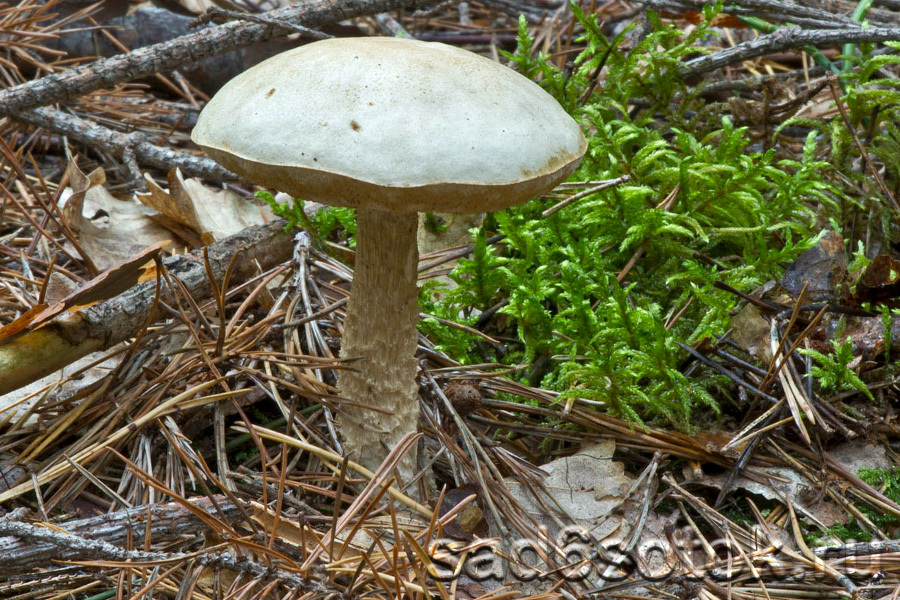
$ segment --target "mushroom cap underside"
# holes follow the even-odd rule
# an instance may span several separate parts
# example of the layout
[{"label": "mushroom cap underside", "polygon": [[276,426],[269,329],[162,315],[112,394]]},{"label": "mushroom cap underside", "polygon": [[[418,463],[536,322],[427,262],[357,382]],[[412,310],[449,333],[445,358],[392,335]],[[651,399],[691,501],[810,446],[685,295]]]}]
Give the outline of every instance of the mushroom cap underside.
[{"label": "mushroom cap underside", "polygon": [[297,198],[335,206],[393,211],[469,213],[501,210],[519,204],[546,192],[573,172],[578,165],[577,161],[566,164],[558,170],[535,177],[505,184],[435,183],[423,186],[391,187],[315,169],[274,165],[248,160],[214,148],[206,148],[207,153],[221,165],[261,185],[279,190]]}]

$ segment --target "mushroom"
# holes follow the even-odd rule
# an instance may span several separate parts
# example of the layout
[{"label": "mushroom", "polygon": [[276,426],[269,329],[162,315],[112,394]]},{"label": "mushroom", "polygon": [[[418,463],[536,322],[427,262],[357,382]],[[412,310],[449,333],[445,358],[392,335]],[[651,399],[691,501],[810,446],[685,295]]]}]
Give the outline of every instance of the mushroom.
[{"label": "mushroom", "polygon": [[[417,429],[419,414],[415,353],[417,342],[417,211],[472,213],[500,210],[543,194],[574,171],[587,146],[580,128],[552,97],[527,78],[491,60],[451,46],[399,38],[341,38],[314,42],[268,59],[228,82],[202,110],[191,138],[219,163],[248,180],[307,200],[357,208],[356,258],[343,335],[341,357],[363,359],[338,377],[342,396],[351,401],[337,409],[337,420],[345,448],[357,462],[374,471],[401,438]],[[410,451],[397,468],[401,480],[408,482],[415,472],[415,451]]]}]

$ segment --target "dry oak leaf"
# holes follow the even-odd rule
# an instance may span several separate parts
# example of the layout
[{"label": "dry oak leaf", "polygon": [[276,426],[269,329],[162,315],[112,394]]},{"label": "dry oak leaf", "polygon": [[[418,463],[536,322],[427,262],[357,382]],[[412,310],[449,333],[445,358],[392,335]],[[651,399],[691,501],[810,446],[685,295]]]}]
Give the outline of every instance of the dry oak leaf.
[{"label": "dry oak leaf", "polygon": [[149,190],[149,194],[136,194],[136,198],[143,204],[156,210],[169,219],[190,228],[200,236],[202,243],[207,244],[223,239],[248,227],[265,223],[272,220],[274,216],[268,206],[258,206],[246,200],[231,190],[213,190],[206,187],[196,179],[185,179],[178,168],[168,172],[168,190],[162,188],[149,177],[145,176]]},{"label": "dry oak leaf", "polygon": [[71,158],[67,169],[69,186],[60,197],[62,211],[70,228],[77,234],[79,244],[88,258],[99,271],[105,271],[128,261],[148,247],[163,243],[174,244],[175,240],[170,232],[153,222],[151,217],[154,211],[130,199],[124,200],[118,199],[102,186],[106,181],[105,172],[99,168],[88,174],[83,173]]},{"label": "dry oak leaf", "polygon": [[[418,533],[429,528],[429,522],[407,514],[396,514],[392,516],[369,517],[361,527],[351,526],[337,532],[334,543],[334,555],[348,558],[366,553],[371,549],[376,539],[387,548],[391,548],[397,541],[393,539],[395,530]],[[305,523],[298,524],[291,520],[282,518],[276,519],[273,509],[257,502],[251,502],[252,515],[251,519],[262,527],[268,536],[274,535],[281,543],[296,547],[303,547],[309,552],[325,543],[325,535]]]}]

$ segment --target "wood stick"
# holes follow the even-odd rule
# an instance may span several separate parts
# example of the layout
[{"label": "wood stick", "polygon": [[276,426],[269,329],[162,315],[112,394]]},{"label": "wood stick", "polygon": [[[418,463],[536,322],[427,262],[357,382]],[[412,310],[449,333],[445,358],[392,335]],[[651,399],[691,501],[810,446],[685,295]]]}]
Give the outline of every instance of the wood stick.
[{"label": "wood stick", "polygon": [[157,168],[165,172],[175,167],[180,168],[185,175],[192,177],[201,177],[215,181],[227,181],[236,179],[236,176],[210,159],[158,146],[148,142],[143,134],[137,132],[128,134],[109,129],[98,124],[48,107],[43,107],[21,111],[10,116],[15,120],[38,126],[55,133],[66,136],[78,142],[107,152],[120,159],[126,159],[132,156],[143,166]]},{"label": "wood stick", "polygon": [[794,27],[785,27],[774,32],[711,54],[687,61],[682,68],[682,76],[687,77],[699,75],[722,67],[772,53],[807,46],[831,46],[849,43],[871,43],[900,40],[900,27],[874,27],[866,29],[824,29],[804,30]]},{"label": "wood stick", "polygon": [[[0,345],[0,396],[17,389],[52,373],[92,352],[107,349],[137,334],[150,317],[157,291],[156,280],[142,283],[117,296],[75,312],[63,313],[48,323]],[[277,220],[267,224],[249,228],[208,247],[208,255],[212,276],[220,283],[233,257],[240,255],[231,274],[231,281],[241,281],[255,275],[258,269],[266,270],[291,258],[293,246],[290,235],[283,233],[284,220]],[[189,254],[167,258],[163,262],[170,276],[180,279],[190,294],[197,299],[210,297],[212,292],[201,251]],[[167,303],[173,299],[172,291],[163,281],[159,299]]]},{"label": "wood stick", "polygon": [[[153,543],[157,545],[178,539],[185,531],[200,532],[207,530],[207,526],[181,503],[172,502],[126,509],[99,516],[68,521],[55,525],[72,535],[119,546],[124,546],[130,542],[133,547],[144,548],[144,534],[148,532],[146,521],[150,520],[149,534]],[[0,576],[4,577],[37,568],[47,569],[58,568],[57,560],[80,560],[93,557],[90,548],[81,547],[77,544],[56,545],[47,541],[38,542],[12,535],[0,537]],[[215,496],[215,505],[207,498],[194,499],[190,502],[197,508],[209,513],[213,517],[230,525],[238,523],[243,516],[237,506],[224,496]]]}]

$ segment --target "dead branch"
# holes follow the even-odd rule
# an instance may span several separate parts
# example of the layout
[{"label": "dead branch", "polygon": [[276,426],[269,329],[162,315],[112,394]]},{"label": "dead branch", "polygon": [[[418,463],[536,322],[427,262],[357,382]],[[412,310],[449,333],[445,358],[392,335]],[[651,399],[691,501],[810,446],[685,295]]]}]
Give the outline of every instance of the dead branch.
[{"label": "dead branch", "polygon": [[[293,33],[292,29],[241,21],[215,26],[165,42],[137,49],[131,52],[53,74],[0,91],[0,115],[10,115],[27,109],[77,97],[88,92],[157,73],[164,73],[176,68],[276,37]],[[314,28],[364,15],[393,11],[413,4],[412,0],[316,0],[297,6],[293,6],[270,12],[267,17],[272,20]],[[415,4],[429,4],[434,0],[426,0]]]},{"label": "dead branch", "polygon": [[[723,9],[723,13],[735,15],[760,17],[781,22],[789,22],[795,25],[820,28],[830,28],[857,27],[861,26],[846,15],[833,13],[821,8],[815,8],[778,0],[738,0],[728,3]],[[677,11],[694,10],[700,10],[714,3],[703,0],[639,0],[641,4],[658,9]]]},{"label": "dead branch", "polygon": [[58,560],[67,562],[84,561],[85,566],[90,566],[86,561],[99,561],[99,566],[108,566],[108,562],[152,563],[169,563],[179,560],[187,561],[193,559],[212,568],[246,573],[265,581],[277,581],[296,590],[305,591],[330,592],[339,597],[343,597],[340,590],[327,583],[317,581],[274,567],[267,567],[238,557],[232,552],[212,552],[195,555],[191,553],[136,550],[129,550],[106,541],[93,539],[58,530],[7,519],[0,519],[0,535],[15,536],[28,543],[53,547]]},{"label": "dead branch", "polygon": [[772,53],[809,45],[816,46],[838,45],[848,43],[870,43],[900,40],[900,27],[875,27],[867,29],[852,29],[830,30],[819,29],[805,30],[795,27],[785,27],[775,32],[686,62],[682,70],[682,76],[687,77],[703,74],[725,66]]},{"label": "dead branch", "polygon": [[127,162],[131,159],[137,160],[140,164],[166,171],[176,167],[189,176],[208,178],[217,181],[234,180],[236,176],[208,158],[200,157],[158,146],[148,142],[142,133],[122,133],[52,108],[42,107],[37,109],[24,110],[11,115],[12,119],[41,127],[49,131],[60,134],[86,145],[101,149]]},{"label": "dead branch", "polygon": [[[208,529],[207,525],[181,503],[172,502],[125,509],[109,514],[59,523],[55,526],[80,539],[90,538],[90,541],[123,546],[130,542],[133,547],[144,547],[145,542],[159,545],[178,539],[186,530],[201,535]],[[0,527],[9,537],[0,537],[0,576],[4,577],[38,567],[45,569],[55,567],[53,560],[76,560],[95,557],[77,545],[62,546],[47,540],[32,540],[17,533],[22,528],[32,527],[23,523],[19,523],[11,529]],[[193,505],[218,520],[230,525],[239,521],[242,515],[237,506],[224,496],[217,496],[214,503],[206,497],[190,500]],[[9,524],[10,519],[2,519],[0,523]]]},{"label": "dead branch", "polygon": [[[145,324],[154,309],[157,290],[157,281],[148,281],[110,299],[76,312],[65,312],[47,324],[0,345],[0,396],[52,373],[91,352],[106,349],[137,334]],[[242,281],[279,263],[290,259],[293,247],[290,236],[283,232],[284,221],[278,220],[265,225],[246,229],[207,248],[210,272],[217,282],[221,280],[233,259],[239,257],[231,273],[232,281]],[[164,264],[170,276],[177,278],[194,298],[209,298],[212,292],[202,254],[196,252],[166,259]],[[174,292],[163,280],[159,298],[164,302],[171,302]]]},{"label": "dead branch", "polygon": [[[848,16],[853,12],[856,4],[847,2],[811,3],[806,4],[779,0],[735,0],[724,4],[723,13],[739,16],[751,16],[763,18],[770,21],[791,24],[804,27],[830,29],[848,27],[860,27],[861,25]],[[689,10],[699,11],[714,4],[711,0],[639,0],[641,4],[660,9],[681,12]],[[898,21],[898,15],[882,8],[870,7],[866,16],[869,23],[876,26],[889,26]]]},{"label": "dead branch", "polygon": [[333,36],[319,31],[298,25],[281,22],[272,19],[265,15],[257,15],[214,7],[210,7],[207,11],[199,20],[203,22],[214,21],[218,22],[239,20],[277,27],[283,27],[303,36],[318,40],[332,38]]}]

